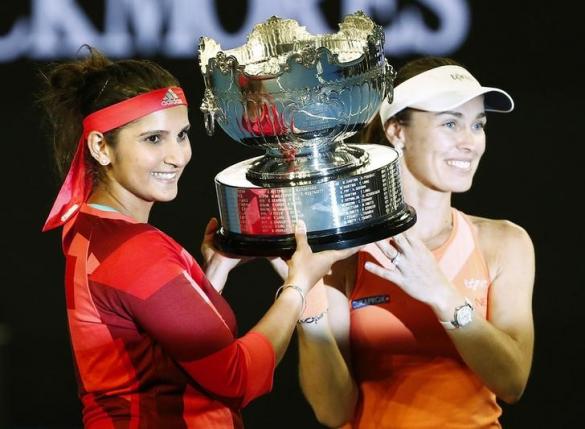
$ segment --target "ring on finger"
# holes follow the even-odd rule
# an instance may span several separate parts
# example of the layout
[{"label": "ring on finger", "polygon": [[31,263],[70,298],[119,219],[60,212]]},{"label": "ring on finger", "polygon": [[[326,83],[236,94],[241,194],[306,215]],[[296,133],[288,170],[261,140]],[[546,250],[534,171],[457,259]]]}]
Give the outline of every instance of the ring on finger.
[{"label": "ring on finger", "polygon": [[398,266],[398,263],[400,259],[400,252],[397,252],[395,256],[390,260],[393,265]]}]

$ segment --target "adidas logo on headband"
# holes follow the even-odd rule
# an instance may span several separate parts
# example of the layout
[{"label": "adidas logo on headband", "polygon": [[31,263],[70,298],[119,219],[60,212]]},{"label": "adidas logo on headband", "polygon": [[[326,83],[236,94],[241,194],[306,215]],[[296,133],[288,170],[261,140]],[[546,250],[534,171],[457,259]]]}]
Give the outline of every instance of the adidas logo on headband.
[{"label": "adidas logo on headband", "polygon": [[162,100],[161,103],[162,106],[174,105],[179,104],[183,104],[181,99],[171,90],[173,89],[168,89],[168,90]]}]

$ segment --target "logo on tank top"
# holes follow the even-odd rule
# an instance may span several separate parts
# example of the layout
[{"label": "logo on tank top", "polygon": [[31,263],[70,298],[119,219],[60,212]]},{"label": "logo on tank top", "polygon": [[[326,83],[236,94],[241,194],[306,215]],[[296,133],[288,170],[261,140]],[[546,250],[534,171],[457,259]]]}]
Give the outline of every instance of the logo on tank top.
[{"label": "logo on tank top", "polygon": [[390,301],[390,295],[376,295],[353,300],[351,301],[352,309],[358,309],[366,306],[373,305],[377,305],[386,303]]},{"label": "logo on tank top", "polygon": [[487,280],[483,279],[476,279],[470,278],[472,279],[464,279],[464,283],[465,287],[474,291],[487,288],[487,284],[488,284]]}]

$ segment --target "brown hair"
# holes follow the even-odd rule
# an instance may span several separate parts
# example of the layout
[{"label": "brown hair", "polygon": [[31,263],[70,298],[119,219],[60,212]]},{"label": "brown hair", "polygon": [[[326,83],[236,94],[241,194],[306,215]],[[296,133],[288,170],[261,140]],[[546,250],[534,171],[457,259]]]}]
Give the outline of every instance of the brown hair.
[{"label": "brown hair", "polygon": [[[461,64],[450,58],[444,57],[425,56],[411,61],[407,63],[398,70],[394,83],[394,87],[415,76],[426,71],[442,66],[451,65],[461,66]],[[376,114],[369,124],[350,140],[356,142],[382,144],[388,144],[384,129],[381,122],[378,114]],[[392,117],[403,125],[409,122],[412,110],[407,107]]]},{"label": "brown hair", "polygon": [[[66,173],[77,147],[78,141],[83,131],[82,121],[87,115],[108,106],[149,91],[170,86],[178,86],[178,80],[159,65],[147,60],[127,60],[111,61],[95,48],[84,45],[89,54],[83,58],[67,62],[49,65],[46,71],[41,71],[43,87],[39,96],[39,100],[45,112],[51,129],[53,154],[58,175],[62,178]],[[100,178],[103,170],[86,150],[86,164],[95,184]],[[107,143],[114,146],[119,128],[104,134]]]}]

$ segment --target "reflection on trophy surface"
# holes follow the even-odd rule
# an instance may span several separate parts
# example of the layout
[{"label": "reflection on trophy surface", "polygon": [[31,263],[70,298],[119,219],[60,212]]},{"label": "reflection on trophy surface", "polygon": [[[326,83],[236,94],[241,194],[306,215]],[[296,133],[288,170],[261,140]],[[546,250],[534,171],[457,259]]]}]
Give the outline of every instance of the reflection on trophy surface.
[{"label": "reflection on trophy surface", "polygon": [[394,73],[384,56],[384,32],[361,11],[344,18],[337,33],[313,36],[294,20],[273,17],[253,28],[246,45],[222,52],[220,45],[210,38],[200,38],[199,60],[206,87],[202,105],[207,131],[212,136],[216,121],[231,138],[245,145],[264,149],[266,154],[234,164],[217,174],[215,181],[222,226],[216,236],[216,245],[225,252],[255,256],[274,256],[291,254],[294,249],[294,225],[299,218],[306,223],[310,246],[315,250],[351,247],[379,240],[405,230],[415,222],[415,213],[403,200],[399,174],[398,153],[390,147],[370,144],[348,145],[342,141],[357,132],[372,119],[385,96],[391,97]]}]

